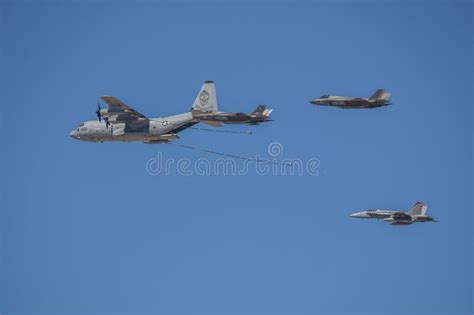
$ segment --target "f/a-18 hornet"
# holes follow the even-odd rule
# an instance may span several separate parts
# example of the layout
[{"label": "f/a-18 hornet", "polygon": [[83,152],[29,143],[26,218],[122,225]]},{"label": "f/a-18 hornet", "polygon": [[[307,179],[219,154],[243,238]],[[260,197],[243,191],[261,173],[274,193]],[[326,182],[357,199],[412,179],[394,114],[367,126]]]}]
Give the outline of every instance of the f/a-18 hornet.
[{"label": "f/a-18 hornet", "polygon": [[435,220],[434,221],[433,217],[426,215],[428,207],[427,205],[421,202],[417,202],[410,211],[406,212],[402,211],[386,210],[377,209],[364,211],[351,214],[350,217],[354,218],[367,219],[381,219],[388,222],[392,225],[409,225],[416,222],[439,222]]},{"label": "f/a-18 hornet", "polygon": [[379,89],[369,98],[363,98],[340,96],[328,95],[324,95],[319,98],[310,101],[313,105],[330,106],[337,107],[345,109],[364,109],[380,107],[390,105],[389,99],[392,94],[381,89]]},{"label": "f/a-18 hornet", "polygon": [[71,137],[79,140],[95,142],[114,141],[141,141],[148,144],[152,144],[165,143],[174,140],[178,138],[177,133],[200,122],[194,116],[195,111],[209,110],[216,107],[215,88],[212,82],[206,81],[203,85],[196,98],[190,112],[162,118],[149,118],[138,112],[113,96],[102,96],[101,98],[109,107],[101,109],[99,104],[96,112],[98,120],[83,122],[75,129],[70,132]]},{"label": "f/a-18 hornet", "polygon": [[271,121],[270,116],[273,110],[264,105],[259,105],[251,114],[243,113],[235,113],[219,111],[217,105],[216,90],[213,81],[206,81],[210,89],[201,91],[196,101],[192,111],[193,117],[201,122],[208,124],[215,127],[219,127],[223,124],[236,124],[257,125],[263,122]]}]

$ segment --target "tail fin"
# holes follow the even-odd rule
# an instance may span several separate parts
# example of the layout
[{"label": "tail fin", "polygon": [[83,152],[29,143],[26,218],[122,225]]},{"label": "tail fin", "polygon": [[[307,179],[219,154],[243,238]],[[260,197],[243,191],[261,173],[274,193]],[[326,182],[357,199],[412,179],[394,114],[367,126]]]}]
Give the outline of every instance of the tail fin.
[{"label": "tail fin", "polygon": [[408,213],[411,215],[425,215],[427,211],[428,207],[427,205],[422,202],[416,202],[414,206],[412,208]]},{"label": "tail fin", "polygon": [[200,90],[194,102],[192,107],[192,111],[195,111],[209,113],[218,111],[217,102],[216,91],[215,86],[213,81],[205,81]]},{"label": "tail fin", "polygon": [[274,109],[269,108],[268,109],[266,105],[259,105],[251,114],[251,115],[264,116],[269,117],[271,114],[273,110]]},{"label": "tail fin", "polygon": [[378,89],[370,98],[370,100],[383,100],[387,101],[390,97],[391,95],[392,94],[381,89]]}]

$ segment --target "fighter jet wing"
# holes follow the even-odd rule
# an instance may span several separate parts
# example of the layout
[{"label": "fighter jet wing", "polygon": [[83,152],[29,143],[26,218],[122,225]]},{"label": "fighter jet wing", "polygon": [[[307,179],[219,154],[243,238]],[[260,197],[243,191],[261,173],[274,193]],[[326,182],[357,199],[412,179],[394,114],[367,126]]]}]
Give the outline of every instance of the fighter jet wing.
[{"label": "fighter jet wing", "polygon": [[363,98],[354,98],[348,101],[351,103],[355,103],[359,104],[363,103],[367,103],[367,100]]},{"label": "fighter jet wing", "polygon": [[215,121],[201,121],[204,123],[214,127],[221,127],[222,125],[222,123]]},{"label": "fighter jet wing", "polygon": [[392,214],[392,217],[396,220],[411,220],[411,216],[407,214],[404,212],[396,212]]},{"label": "fighter jet wing", "polygon": [[135,122],[139,124],[146,123],[144,122],[149,122],[149,119],[145,116],[119,100],[112,96],[102,96],[101,99],[108,104],[108,110],[103,115],[109,118],[110,123],[131,123]]}]

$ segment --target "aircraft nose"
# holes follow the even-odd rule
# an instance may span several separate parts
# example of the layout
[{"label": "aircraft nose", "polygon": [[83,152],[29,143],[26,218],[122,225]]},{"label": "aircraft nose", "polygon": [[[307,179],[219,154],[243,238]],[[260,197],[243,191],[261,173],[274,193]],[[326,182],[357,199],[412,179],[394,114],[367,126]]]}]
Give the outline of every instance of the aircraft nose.
[{"label": "aircraft nose", "polygon": [[356,218],[359,216],[359,213],[353,213],[349,215],[351,216],[349,217]]},{"label": "aircraft nose", "polygon": [[72,130],[69,134],[69,136],[73,138],[77,138],[77,134],[76,130]]}]

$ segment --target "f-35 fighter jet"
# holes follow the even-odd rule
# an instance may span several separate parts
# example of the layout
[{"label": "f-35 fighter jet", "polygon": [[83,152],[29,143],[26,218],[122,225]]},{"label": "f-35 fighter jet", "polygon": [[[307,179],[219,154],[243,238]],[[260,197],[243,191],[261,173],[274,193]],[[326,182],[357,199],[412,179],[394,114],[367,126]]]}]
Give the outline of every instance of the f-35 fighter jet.
[{"label": "f-35 fighter jet", "polygon": [[251,114],[243,113],[239,113],[223,112],[218,110],[215,86],[212,80],[204,82],[209,85],[209,94],[206,90],[201,92],[196,99],[195,104],[197,104],[192,111],[193,117],[201,122],[208,124],[215,127],[219,127],[223,124],[236,124],[257,125],[263,122],[270,121],[270,116],[273,110],[263,105],[258,106]]},{"label": "f-35 fighter jet", "polygon": [[390,105],[389,99],[391,94],[379,88],[370,98],[358,98],[342,96],[324,95],[319,98],[310,101],[313,105],[330,106],[337,107],[345,109],[364,109],[380,107]]},{"label": "f-35 fighter jet", "polygon": [[409,225],[416,222],[439,222],[435,220],[434,221],[433,217],[426,215],[428,207],[427,205],[421,202],[417,202],[410,211],[406,212],[402,211],[386,210],[377,209],[364,211],[351,214],[350,217],[354,218],[367,219],[381,219],[388,222],[392,225]]}]

